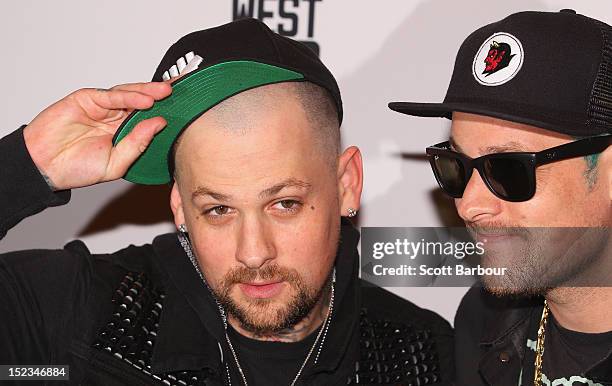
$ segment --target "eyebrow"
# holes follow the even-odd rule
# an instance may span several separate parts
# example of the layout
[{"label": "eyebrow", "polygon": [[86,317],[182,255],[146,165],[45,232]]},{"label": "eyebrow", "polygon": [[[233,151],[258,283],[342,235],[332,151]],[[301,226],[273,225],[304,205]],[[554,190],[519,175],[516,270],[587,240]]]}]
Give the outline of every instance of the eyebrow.
[{"label": "eyebrow", "polygon": [[216,192],[204,186],[198,186],[194,191],[192,194],[192,199],[194,199],[199,196],[205,196],[207,195],[218,201],[223,201],[227,202],[232,200],[231,196],[229,195],[224,194]]},{"label": "eyebrow", "polygon": [[[293,187],[305,190],[309,190],[313,187],[311,184],[295,178],[288,178],[270,187],[265,189],[258,194],[259,198],[264,198],[272,196],[287,188]],[[232,200],[232,196],[214,191],[211,189],[204,186],[200,186],[196,188],[192,194],[192,200],[199,196],[209,196],[216,200],[221,201],[228,202]]]},{"label": "eyebrow", "polygon": [[302,189],[307,191],[312,188],[312,184],[293,178],[289,178],[269,188],[265,189],[259,193],[259,198],[264,198],[272,196],[278,193],[284,189],[291,187]]},{"label": "eyebrow", "polygon": [[490,146],[483,148],[479,148],[482,154],[498,153],[507,152],[512,152],[516,151],[520,152],[526,150],[525,146],[518,142],[512,141],[504,144]]},{"label": "eyebrow", "polygon": [[[482,147],[479,149],[481,154],[486,154],[508,152],[513,152],[515,151],[520,152],[527,151],[524,145],[518,142],[511,141],[504,144]],[[450,137],[449,141],[451,148],[461,153],[465,154],[465,152],[456,142],[453,137]]]}]

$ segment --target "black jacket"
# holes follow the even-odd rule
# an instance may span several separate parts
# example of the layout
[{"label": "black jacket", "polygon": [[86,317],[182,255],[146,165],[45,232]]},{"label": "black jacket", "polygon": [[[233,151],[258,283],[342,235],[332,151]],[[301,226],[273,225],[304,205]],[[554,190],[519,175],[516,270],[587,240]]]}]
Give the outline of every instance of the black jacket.
[{"label": "black jacket", "polygon": [[[183,251],[175,233],[157,236],[151,245],[131,246],[111,254],[91,254],[81,241],[73,241],[60,250],[31,250],[0,254],[0,364],[66,364],[70,366],[70,383],[88,385],[227,385],[226,361],[233,385],[240,385],[237,370],[224,337],[224,330],[216,304]],[[420,384],[447,384],[453,376],[452,353],[452,332],[448,323],[432,312],[422,309],[380,288],[368,285],[358,278],[358,232],[347,223],[343,223],[340,246],[336,260],[337,277],[336,304],[324,348],[317,364],[306,368],[298,385],[378,384],[384,382],[403,385]],[[19,221],[48,207],[68,203],[71,192],[51,192],[28,155],[21,129],[0,140],[0,238]]]},{"label": "black jacket", "polygon": [[[534,314],[541,315],[543,306],[543,299],[500,298],[490,294],[480,287],[473,287],[462,300],[455,318],[455,333],[457,382],[457,386],[517,386],[526,350],[529,322]],[[612,348],[607,358],[591,367],[585,374],[588,378],[603,385],[612,385]]]}]

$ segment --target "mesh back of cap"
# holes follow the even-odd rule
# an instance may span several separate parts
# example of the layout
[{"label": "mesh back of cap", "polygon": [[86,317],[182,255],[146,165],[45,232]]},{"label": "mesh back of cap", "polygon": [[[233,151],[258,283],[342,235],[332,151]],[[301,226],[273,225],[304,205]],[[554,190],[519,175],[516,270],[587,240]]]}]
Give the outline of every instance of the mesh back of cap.
[{"label": "mesh back of cap", "polygon": [[597,134],[606,133],[612,133],[612,27],[600,21],[595,21],[601,29],[603,45],[601,63],[594,82],[587,113],[588,117],[587,125],[591,127]]}]

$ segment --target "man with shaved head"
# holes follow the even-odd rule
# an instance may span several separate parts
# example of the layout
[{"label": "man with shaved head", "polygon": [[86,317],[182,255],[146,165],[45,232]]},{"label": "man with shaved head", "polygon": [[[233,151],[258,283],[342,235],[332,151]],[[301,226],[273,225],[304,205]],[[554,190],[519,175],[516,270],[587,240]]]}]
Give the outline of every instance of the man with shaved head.
[{"label": "man with shaved head", "polygon": [[170,205],[178,232],[159,236],[148,246],[130,247],[108,255],[93,255],[78,240],[57,251],[21,251],[0,256],[0,365],[70,365],[70,382],[89,385],[262,385],[449,384],[453,377],[451,328],[443,319],[375,286],[365,286],[358,277],[359,257],[357,250],[359,234],[347,218],[357,215],[362,187],[362,161],[359,149],[351,146],[340,152],[341,97],[335,79],[314,53],[301,44],[273,33],[259,21],[247,19],[184,36],[167,51],[150,83],[120,85],[108,90],[81,89],[43,111],[27,126],[1,140],[0,230],[3,234],[18,221],[49,206],[67,203],[71,189],[121,178],[140,184],[171,184]]}]

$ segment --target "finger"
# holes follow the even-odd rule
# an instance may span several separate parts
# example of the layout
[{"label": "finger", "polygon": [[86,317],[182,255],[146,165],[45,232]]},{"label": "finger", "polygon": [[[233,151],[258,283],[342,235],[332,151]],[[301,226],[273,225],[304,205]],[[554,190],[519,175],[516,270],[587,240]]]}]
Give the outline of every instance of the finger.
[{"label": "finger", "polygon": [[107,170],[107,180],[114,180],[122,177],[138,157],[144,152],[151,142],[156,134],[162,130],[166,125],[166,121],[161,117],[155,117],[139,122],[129,134],[125,137],[112,149]]},{"label": "finger", "polygon": [[135,109],[148,109],[153,105],[154,99],[150,96],[136,92],[115,90],[85,89],[78,91],[74,94],[79,104],[88,117],[95,121],[102,123],[108,123],[112,121],[125,116],[125,113]]},{"label": "finger", "polygon": [[154,102],[154,98],[148,95],[133,91],[114,90],[102,91],[99,89],[94,91],[91,95],[92,100],[99,106],[105,109],[109,109],[113,110],[118,109],[146,109],[152,106]]},{"label": "finger", "polygon": [[134,83],[118,85],[111,88],[111,90],[115,90],[130,91],[138,92],[153,97],[156,101],[164,98],[171,94],[172,88],[168,83],[164,82],[143,82],[141,83]]}]

